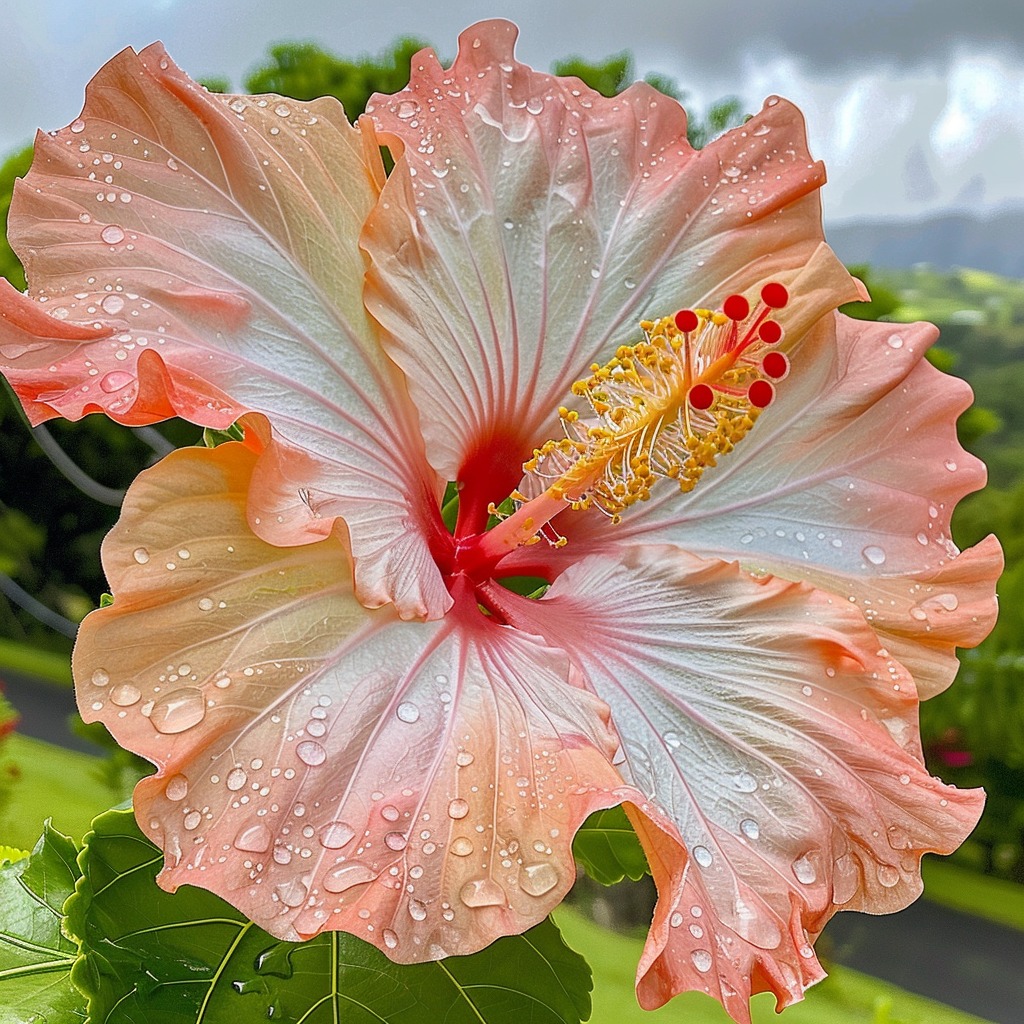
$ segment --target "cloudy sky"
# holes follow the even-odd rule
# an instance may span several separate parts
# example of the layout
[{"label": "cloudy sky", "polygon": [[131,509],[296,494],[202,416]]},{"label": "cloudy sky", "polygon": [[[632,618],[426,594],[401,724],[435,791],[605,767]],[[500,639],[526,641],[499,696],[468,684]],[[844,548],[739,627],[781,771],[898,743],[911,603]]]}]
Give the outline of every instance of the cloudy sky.
[{"label": "cloudy sky", "polygon": [[312,39],[344,56],[379,52],[401,33],[425,38],[450,58],[459,31],[478,19],[498,15],[513,18],[521,27],[519,58],[540,68],[574,52],[594,60],[629,48],[641,75],[655,70],[675,77],[700,107],[726,94],[736,94],[751,113],[773,91],[797,101],[807,116],[813,152],[827,162],[830,180],[824,199],[828,221],[920,216],[951,208],[990,213],[1009,203],[1024,205],[1024,5],[1018,0],[863,0],[855,4],[825,0],[525,0],[515,3],[450,0],[444,5],[393,0],[290,0],[286,3],[222,0],[5,0],[0,46],[0,153],[28,140],[37,127],[62,128],[78,114],[86,81],[117,50],[161,39],[181,66],[195,77],[227,76],[236,88],[274,40]]}]

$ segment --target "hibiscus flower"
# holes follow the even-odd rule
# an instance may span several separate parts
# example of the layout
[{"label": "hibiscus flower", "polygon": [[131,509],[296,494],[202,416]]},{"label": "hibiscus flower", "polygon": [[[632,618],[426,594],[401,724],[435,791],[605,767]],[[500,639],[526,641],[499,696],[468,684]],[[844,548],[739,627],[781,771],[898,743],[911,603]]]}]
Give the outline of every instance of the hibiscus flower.
[{"label": "hibiscus flower", "polygon": [[[611,99],[516,62],[513,25],[497,20],[468,29],[448,71],[429,50],[414,58],[409,88],[375,100],[354,128],[335,101],[207,95],[156,46],[116,56],[91,82],[82,116],[55,136],[42,135],[12,211],[12,237],[32,281],[29,294],[2,293],[4,369],[34,421],[100,411],[128,425],[179,415],[211,429],[243,421],[245,442],[178,451],[137,479],[102,553],[116,602],[84,622],[74,660],[81,711],[158,768],[134,793],[140,826],[166,853],[160,885],[199,884],[221,895],[279,938],[345,928],[405,963],[471,952],[540,921],[573,885],[572,837],[589,813],[623,803],[643,844],[660,894],[636,983],[642,1004],[653,1008],[686,988],[708,991],[745,1022],[750,993],[770,989],[785,1006],[823,975],[811,943],[836,910],[896,911],[919,895],[921,854],[955,849],[979,817],[982,795],[948,788],[925,771],[916,725],[918,701],[950,683],[957,647],[977,644],[991,627],[1000,554],[993,539],[959,555],[948,536],[954,502],[983,483],[983,467],[957,445],[954,423],[970,392],[923,361],[933,327],[851,322],[833,310],[863,293],[823,242],[818,194],[825,172],[809,155],[798,110],[774,97],[750,121],[698,152],[688,146],[681,107],[642,83]],[[514,592],[520,578],[534,577],[532,598]],[[379,146],[396,157],[385,177]]]}]

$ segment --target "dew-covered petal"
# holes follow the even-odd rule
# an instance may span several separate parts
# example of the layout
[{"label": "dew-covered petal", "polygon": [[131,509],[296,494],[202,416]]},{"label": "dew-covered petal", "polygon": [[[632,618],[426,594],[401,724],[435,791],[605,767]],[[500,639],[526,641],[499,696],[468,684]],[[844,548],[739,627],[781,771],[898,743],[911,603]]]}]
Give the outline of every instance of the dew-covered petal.
[{"label": "dew-covered petal", "polygon": [[[73,419],[99,410],[126,424],[138,424],[178,415],[204,426],[225,427],[247,411],[264,413],[282,442],[308,452],[303,481],[289,496],[254,502],[252,522],[274,543],[298,544],[317,539],[335,516],[373,519],[394,539],[423,526],[410,510],[439,486],[426,464],[400,375],[382,351],[361,299],[365,264],[357,238],[384,180],[374,135],[351,127],[337,101],[211,95],[187,78],[156,44],[137,55],[128,49],[109,62],[90,83],[82,116],[54,136],[39,134],[32,170],[17,187],[10,220],[12,242],[27,267],[29,298],[3,294],[0,363],[35,423],[58,414]],[[376,537],[367,542],[349,525],[360,595],[371,605],[391,600]],[[427,580],[402,606],[406,614],[439,614],[443,608]],[[73,328],[98,338],[89,344]]]},{"label": "dew-covered petal", "polygon": [[521,932],[544,917],[574,882],[571,837],[590,812],[636,796],[610,764],[615,744],[603,702],[572,685],[565,654],[482,616],[474,603],[460,604],[440,622],[402,622],[391,607],[368,611],[352,597],[345,550],[336,536],[306,547],[272,548],[247,529],[244,506],[257,456],[235,443],[212,450],[181,450],[139,477],[127,496],[125,512],[104,546],[104,562],[116,601],[84,622],[74,659],[83,717],[104,722],[121,744],[155,762],[158,772],[138,785],[133,802],[142,828],[166,852],[160,885],[196,884],[217,892],[278,938],[294,939],[343,928],[379,946],[397,962],[421,961],[478,950],[500,935]]},{"label": "dew-covered petal", "polygon": [[[579,81],[536,72],[514,59],[515,25],[493,20],[463,32],[456,61],[447,72],[429,50],[414,58],[410,87],[391,97],[375,97],[368,108],[384,139],[402,154],[367,225],[363,243],[371,259],[366,304],[388,332],[388,351],[405,371],[421,414],[432,465],[452,479],[486,451],[492,474],[497,461],[517,478],[524,453],[553,434],[558,406],[567,401],[571,384],[628,339],[637,340],[640,318],[668,315],[683,305],[715,305],[736,289],[752,292],[769,279],[787,280],[809,262],[822,240],[818,192],[824,169],[809,156],[801,116],[793,106],[774,97],[752,120],[697,153],[688,145],[685,114],[677,102],[640,83],[614,98],[603,98]],[[856,295],[856,286],[845,273],[827,294],[800,293],[815,316]]]},{"label": "dew-covered petal", "polygon": [[937,334],[929,324],[902,325],[856,321],[837,314],[820,322],[791,351],[791,373],[776,388],[776,401],[764,411],[749,434],[684,496],[669,485],[655,490],[650,503],[630,509],[614,532],[599,520],[585,526],[577,544],[669,539],[703,556],[740,560],[744,566],[810,582],[859,608],[878,634],[880,644],[912,673],[922,699],[940,691],[953,679],[957,665],[954,648],[975,646],[990,632],[996,613],[994,586],[1003,562],[994,537],[961,554],[950,539],[950,518],[957,500],[985,483],[985,467],[958,445],[955,420],[972,400],[967,384],[937,371],[922,356]]},{"label": "dew-covered petal", "polygon": [[[657,1006],[683,989],[709,990],[741,1021],[749,992],[770,988],[785,1005],[822,974],[809,945],[837,909],[895,912],[921,894],[919,860],[925,851],[949,852],[962,842],[981,812],[981,791],[958,791],[929,776],[923,764],[917,730],[917,699],[912,678],[898,662],[877,653],[877,640],[855,608],[821,591],[772,577],[754,578],[733,564],[696,558],[672,547],[624,547],[617,558],[594,554],[566,571],[541,600],[521,609],[525,624],[562,643],[594,691],[609,705],[622,745],[620,771],[650,802],[638,820],[659,889],[659,903],[640,970],[638,993],[644,1006]],[[676,828],[686,854],[672,838]]]}]

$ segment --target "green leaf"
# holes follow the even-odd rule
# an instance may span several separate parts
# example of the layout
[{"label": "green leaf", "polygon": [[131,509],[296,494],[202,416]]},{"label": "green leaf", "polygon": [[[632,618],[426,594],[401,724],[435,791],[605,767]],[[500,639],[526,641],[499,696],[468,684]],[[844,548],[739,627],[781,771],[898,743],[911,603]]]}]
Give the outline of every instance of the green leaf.
[{"label": "green leaf", "polygon": [[619,805],[590,815],[578,831],[573,844],[573,854],[590,878],[604,885],[616,884],[627,877],[635,881],[650,872],[644,852],[624,810]]},{"label": "green leaf", "polygon": [[212,428],[204,428],[202,436],[202,445],[208,448],[214,448],[224,443],[244,440],[244,429],[236,422],[223,431]]},{"label": "green leaf", "polygon": [[130,811],[110,811],[97,817],[80,859],[84,876],[67,908],[67,929],[81,940],[83,955],[74,968],[73,980],[89,997],[90,1024],[212,1024],[216,1022],[272,1020],[301,1021],[305,1024],[422,1024],[425,1020],[452,1024],[578,1024],[590,1016],[591,972],[584,959],[567,947],[550,919],[521,936],[502,938],[477,955],[407,966],[395,965],[371,945],[342,932],[331,932],[301,944],[275,940],[215,895],[186,885],[169,895],[153,882],[163,856],[140,832]]},{"label": "green leaf", "polygon": [[83,1021],[86,1017],[84,999],[71,982],[70,973],[78,951],[76,944],[61,933],[62,907],[73,891],[79,874],[76,862],[77,849],[73,841],[55,830],[47,822],[41,838],[30,856],[0,867],[0,1024],[16,1024]]}]

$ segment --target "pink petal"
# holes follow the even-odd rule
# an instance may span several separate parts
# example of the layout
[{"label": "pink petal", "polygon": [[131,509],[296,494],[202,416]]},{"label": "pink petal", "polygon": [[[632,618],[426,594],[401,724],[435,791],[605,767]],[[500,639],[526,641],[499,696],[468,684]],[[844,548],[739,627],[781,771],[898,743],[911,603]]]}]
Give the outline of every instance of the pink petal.
[{"label": "pink petal", "polygon": [[603,702],[566,682],[571,672],[564,654],[483,617],[474,603],[458,605],[442,622],[401,622],[392,608],[368,611],[351,596],[344,548],[335,537],[307,547],[273,548],[249,531],[244,512],[256,456],[239,445],[178,451],[132,484],[121,520],[104,545],[104,561],[116,602],[85,620],[74,658],[80,705],[85,719],[104,721],[121,744],[153,761],[160,771],[138,785],[133,802],[143,829],[166,852],[160,885],[196,884],[218,893],[277,937],[295,939],[329,929],[347,929],[403,963],[477,951],[500,935],[522,931],[545,917],[576,877],[569,844],[586,815],[632,795],[609,762],[615,746]]},{"label": "pink petal", "polygon": [[[427,466],[401,377],[383,353],[361,299],[365,264],[357,238],[383,179],[376,142],[349,124],[337,102],[211,95],[189,80],[156,44],[138,55],[127,49],[104,67],[90,84],[82,116],[56,136],[39,135],[32,170],[18,188],[11,215],[11,238],[25,261],[37,314],[28,314],[29,300],[4,292],[0,361],[35,422],[57,414],[73,419],[98,410],[131,425],[177,414],[205,426],[224,427],[249,410],[268,415],[280,440],[309,454],[300,489],[251,510],[265,538],[295,545],[321,537],[334,517],[375,520],[392,541],[423,525],[412,511],[426,491],[435,507],[439,483]],[[368,604],[394,599],[378,555],[379,537],[364,540],[349,524],[357,578]],[[449,601],[436,579],[405,595],[403,614],[440,614]]]},{"label": "pink petal", "polygon": [[989,633],[996,616],[994,585],[1003,563],[994,537],[960,555],[950,539],[950,515],[960,497],[984,485],[984,466],[960,447],[955,433],[955,419],[972,401],[965,382],[942,374],[922,358],[937,334],[932,326],[867,323],[838,316],[824,320],[791,351],[792,372],[777,388],[777,398],[735,450],[724,456],[688,496],[668,486],[659,489],[648,504],[630,510],[615,532],[596,519],[573,541],[579,545],[638,539],[672,540],[703,556],[740,560],[746,566],[809,582],[859,607],[876,631],[881,644],[912,673],[923,698],[947,686],[956,671],[955,647],[975,646]]},{"label": "pink petal", "polygon": [[919,861],[925,851],[949,852],[962,842],[981,813],[982,792],[954,790],[930,776],[924,766],[917,734],[917,700],[913,680],[898,662],[877,652],[877,641],[857,610],[821,591],[772,577],[752,577],[733,564],[698,559],[672,547],[634,546],[611,556],[591,556],[565,572],[541,601],[520,608],[522,623],[564,646],[596,694],[608,704],[622,744],[620,771],[650,802],[638,819],[661,895],[639,974],[638,994],[643,1006],[656,1007],[683,989],[704,989],[722,1000],[737,1020],[746,1020],[749,993],[770,988],[784,1006],[822,975],[809,944],[839,908],[891,913],[920,895]]},{"label": "pink petal", "polygon": [[[366,304],[388,332],[388,350],[405,372],[421,414],[430,460],[442,475],[472,483],[476,462],[486,463],[496,497],[502,479],[515,486],[524,454],[558,430],[556,411],[593,360],[606,361],[620,343],[638,335],[640,318],[670,314],[684,304],[720,303],[731,290],[753,290],[768,279],[788,280],[813,259],[822,240],[818,193],[824,169],[808,155],[800,113],[775,97],[747,124],[697,153],[687,144],[685,114],[676,102],[639,83],[612,100],[599,96],[576,79],[558,79],[521,65],[512,56],[517,30],[510,22],[491,20],[463,32],[457,59],[447,73],[429,50],[414,58],[411,86],[392,97],[375,97],[369,109],[385,140],[402,154],[367,225],[363,243],[371,259]],[[811,320],[856,294],[857,286],[838,267],[828,290],[803,297]]]}]

